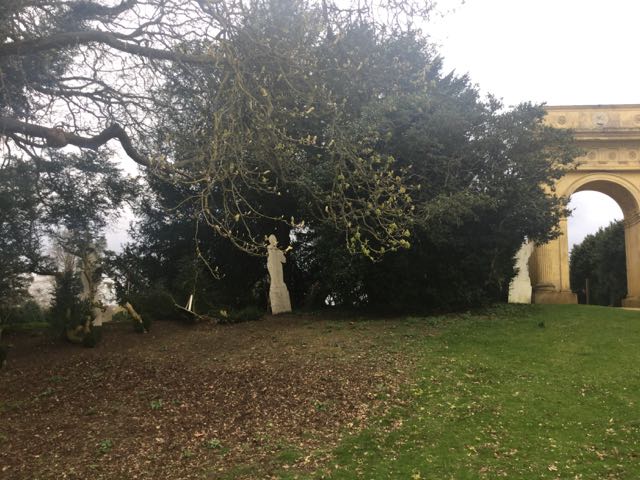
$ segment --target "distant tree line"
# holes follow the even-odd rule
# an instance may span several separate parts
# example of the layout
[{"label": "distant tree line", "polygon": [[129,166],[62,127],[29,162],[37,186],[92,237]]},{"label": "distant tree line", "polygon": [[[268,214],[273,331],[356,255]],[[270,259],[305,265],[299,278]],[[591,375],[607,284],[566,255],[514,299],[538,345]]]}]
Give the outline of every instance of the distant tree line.
[{"label": "distant tree line", "polygon": [[595,234],[587,235],[581,243],[573,247],[570,258],[570,279],[572,288],[578,295],[579,303],[585,303],[609,306],[621,306],[621,301],[627,294],[626,260],[625,247],[624,224],[622,220],[613,222],[608,227],[601,227]]}]

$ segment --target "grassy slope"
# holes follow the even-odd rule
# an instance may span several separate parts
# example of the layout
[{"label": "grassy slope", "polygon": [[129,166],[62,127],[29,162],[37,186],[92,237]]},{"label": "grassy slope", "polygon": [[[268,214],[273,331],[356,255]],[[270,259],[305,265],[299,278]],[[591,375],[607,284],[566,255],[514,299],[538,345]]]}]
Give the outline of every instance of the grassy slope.
[{"label": "grassy slope", "polygon": [[[345,441],[336,452],[329,468],[311,477],[386,479],[475,479],[492,478],[527,479],[559,478],[578,479],[638,479],[640,473],[640,313],[597,307],[558,306],[504,307],[491,315],[441,320],[443,335],[426,338],[418,344],[416,353],[420,358],[419,377],[406,393],[412,397],[411,405],[380,421],[366,431]],[[290,472],[283,477],[298,477]]]}]

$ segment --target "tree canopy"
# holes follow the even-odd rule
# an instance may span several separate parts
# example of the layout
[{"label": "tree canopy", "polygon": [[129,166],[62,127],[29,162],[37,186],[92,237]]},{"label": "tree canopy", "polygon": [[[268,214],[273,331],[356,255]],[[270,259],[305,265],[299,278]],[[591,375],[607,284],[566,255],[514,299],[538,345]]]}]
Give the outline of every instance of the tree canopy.
[{"label": "tree canopy", "polygon": [[[221,283],[212,280],[220,302],[239,301],[263,284],[264,237],[273,232],[296,248],[288,268],[295,295],[346,304],[466,303],[500,296],[512,273],[512,256],[524,237],[542,242],[554,235],[554,226],[564,211],[564,202],[548,192],[576,154],[569,133],[543,125],[544,108],[527,103],[508,110],[495,98],[483,98],[468,78],[443,71],[441,60],[419,28],[432,7],[421,2],[366,1],[351,5],[323,0],[187,0],[108,1],[12,0],[0,15],[0,128],[6,154],[3,173],[22,163],[39,183],[54,171],[69,173],[47,184],[52,197],[66,206],[51,217],[38,213],[41,224],[53,223],[53,218],[83,219],[84,225],[104,226],[104,217],[132,196],[110,159],[118,142],[124,152],[142,167],[146,183],[138,209],[141,219],[132,244],[113,263],[122,276],[142,289],[161,282],[168,290],[190,289],[188,277],[225,278]],[[65,185],[83,185],[82,178],[94,179],[73,194]],[[74,199],[85,200],[74,210]]]},{"label": "tree canopy", "polygon": [[[368,72],[372,57],[350,58],[359,51],[341,40],[356,27],[367,35],[389,36],[387,29],[410,31],[410,19],[429,10],[407,2],[401,7],[385,2],[363,2],[357,7],[344,8],[330,2],[261,1],[257,2],[229,1],[224,2],[156,0],[145,2],[133,0],[73,2],[14,0],[1,18],[0,73],[3,85],[0,126],[7,148],[17,148],[34,157],[44,150],[71,145],[95,150],[115,138],[134,161],[173,182],[184,182],[193,188],[192,197],[200,196],[200,214],[207,224],[245,250],[256,254],[262,247],[262,233],[255,232],[250,222],[263,216],[291,224],[301,220],[279,212],[266,211],[245,196],[246,189],[274,196],[283,194],[284,183],[304,192],[314,217],[336,225],[348,235],[350,248],[372,256],[405,245],[404,228],[388,228],[403,223],[408,211],[408,195],[389,193],[405,190],[391,160],[375,151],[368,131],[352,119],[356,113],[343,104],[358,92],[333,91],[326,81],[335,76],[354,84]],[[157,131],[157,123],[181,121],[178,129],[183,138],[208,135],[207,145],[185,143]],[[402,81],[380,84],[376,90],[358,93],[382,97],[411,83],[398,62],[394,67]],[[190,100],[176,104],[171,89],[192,88]],[[195,104],[208,104],[209,117],[190,117]],[[387,20],[382,24],[375,16],[387,11]],[[371,211],[380,213],[369,219]]]}]

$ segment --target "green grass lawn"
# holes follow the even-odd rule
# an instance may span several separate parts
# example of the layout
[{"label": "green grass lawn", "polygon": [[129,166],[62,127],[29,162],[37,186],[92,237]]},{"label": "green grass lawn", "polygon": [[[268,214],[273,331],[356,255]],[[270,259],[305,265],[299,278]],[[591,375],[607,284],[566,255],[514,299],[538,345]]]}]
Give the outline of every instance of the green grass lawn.
[{"label": "green grass lawn", "polygon": [[407,329],[415,322],[427,321],[437,324],[441,334],[422,338],[411,344],[418,362],[415,384],[407,386],[408,403],[386,418],[374,420],[366,431],[342,441],[325,468],[312,474],[283,473],[282,478],[451,479],[640,479],[640,312],[598,307],[574,306],[505,306],[485,315],[470,315],[437,319],[407,319]]},{"label": "green grass lawn", "polygon": [[640,479],[640,311],[580,306],[500,306],[482,313],[399,319],[317,315],[293,315],[223,326],[204,323],[187,326],[173,322],[158,322],[148,335],[137,335],[125,324],[108,324],[102,341],[95,349],[85,349],[27,331],[11,333],[2,339],[9,345],[9,363],[0,373],[0,478],[182,479],[206,480],[303,479],[457,479]]}]

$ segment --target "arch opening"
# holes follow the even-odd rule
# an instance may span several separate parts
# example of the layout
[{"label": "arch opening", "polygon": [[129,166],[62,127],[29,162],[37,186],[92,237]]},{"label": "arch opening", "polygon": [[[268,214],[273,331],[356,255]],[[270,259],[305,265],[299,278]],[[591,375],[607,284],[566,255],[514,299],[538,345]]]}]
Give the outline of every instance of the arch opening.
[{"label": "arch opening", "polygon": [[600,192],[589,190],[582,190],[571,195],[568,206],[570,213],[568,220],[568,240],[570,253],[574,245],[580,244],[587,235],[596,233],[599,228],[608,226],[613,221],[623,220],[624,216],[622,210],[617,202],[609,196]]},{"label": "arch opening", "polygon": [[570,213],[567,221],[569,250],[569,272],[570,288],[577,296],[578,303],[619,307],[627,294],[625,241],[624,237],[623,212],[618,202],[610,196],[600,191],[583,188],[571,195],[569,202]]}]

